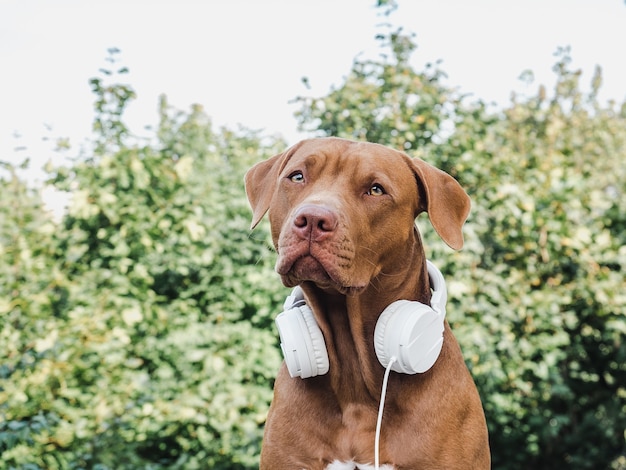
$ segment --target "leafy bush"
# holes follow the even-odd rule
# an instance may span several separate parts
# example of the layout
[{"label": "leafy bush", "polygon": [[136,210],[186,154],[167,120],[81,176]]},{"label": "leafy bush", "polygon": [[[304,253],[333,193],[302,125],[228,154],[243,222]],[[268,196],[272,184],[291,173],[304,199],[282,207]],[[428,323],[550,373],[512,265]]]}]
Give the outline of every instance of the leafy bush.
[{"label": "leafy bush", "polygon": [[430,256],[442,264],[448,275],[451,304],[449,317],[481,393],[490,430],[494,469],[624,468],[626,417],[626,316],[625,274],[626,152],[626,105],[601,105],[596,98],[602,75],[597,69],[589,94],[580,91],[580,72],[570,70],[568,50],[559,51],[555,70],[558,80],[552,97],[541,86],[536,96],[515,96],[507,109],[491,112],[483,102],[469,102],[441,84],[438,71],[414,72],[407,62],[408,38],[393,34],[396,55],[375,64],[357,61],[344,84],[322,98],[301,98],[300,124],[306,129],[318,128],[324,135],[358,137],[408,150],[454,175],[468,191],[473,201],[473,211],[465,228],[466,248],[457,254],[445,249],[428,225],[420,222]]},{"label": "leafy bush", "polygon": [[127,86],[92,80],[97,99],[94,154],[67,168],[56,168],[50,176],[56,187],[73,194],[68,212],[58,226],[45,214],[37,199],[14,174],[1,181],[3,223],[0,238],[1,268],[5,281],[0,289],[1,340],[3,361],[0,378],[0,453],[7,468],[253,468],[256,464],[265,414],[271,395],[271,382],[280,361],[275,336],[268,326],[282,294],[272,270],[273,261],[264,247],[267,229],[255,233],[261,240],[250,240],[248,208],[242,186],[243,172],[260,157],[270,155],[285,144],[261,139],[250,131],[214,133],[206,116],[198,107],[187,113],[174,112],[163,98],[157,143],[133,143],[122,121],[124,107],[134,94]]}]

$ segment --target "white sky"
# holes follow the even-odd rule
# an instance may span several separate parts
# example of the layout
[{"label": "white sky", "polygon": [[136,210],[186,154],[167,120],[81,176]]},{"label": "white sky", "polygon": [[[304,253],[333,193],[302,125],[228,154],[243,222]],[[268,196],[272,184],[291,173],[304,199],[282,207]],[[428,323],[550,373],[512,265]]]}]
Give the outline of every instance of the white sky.
[{"label": "white sky", "polygon": [[[151,0],[0,0],[0,160],[17,162],[29,155],[33,163],[33,172],[55,154],[49,142],[42,142],[42,137],[68,137],[76,152],[91,132],[93,96],[87,82],[105,65],[106,50],[112,46],[121,49],[121,64],[131,68],[126,78],[138,93],[138,98],[129,108],[127,120],[134,132],[141,133],[145,125],[156,125],[158,94],[165,93],[173,106],[187,111],[192,103],[202,104],[216,126],[235,127],[238,123],[273,134],[281,133],[290,143],[300,138],[293,112],[298,108],[288,102],[299,95],[323,96],[347,74],[357,53],[376,54],[377,43],[374,39],[379,22],[389,21],[417,34],[418,48],[412,59],[418,70],[427,62],[443,59],[442,68],[449,76],[447,83],[489,101],[506,104],[513,89],[522,90],[518,77],[526,69],[533,69],[537,82],[552,86],[554,53],[559,46],[572,46],[573,66],[583,68],[583,83],[589,83],[596,63],[603,67],[603,98],[626,99],[626,3],[622,0],[399,0],[400,8],[387,19],[379,16],[373,0],[179,0],[163,1]],[[313,89],[307,90],[300,80],[308,76]],[[16,146],[26,146],[28,150],[14,151]]]}]

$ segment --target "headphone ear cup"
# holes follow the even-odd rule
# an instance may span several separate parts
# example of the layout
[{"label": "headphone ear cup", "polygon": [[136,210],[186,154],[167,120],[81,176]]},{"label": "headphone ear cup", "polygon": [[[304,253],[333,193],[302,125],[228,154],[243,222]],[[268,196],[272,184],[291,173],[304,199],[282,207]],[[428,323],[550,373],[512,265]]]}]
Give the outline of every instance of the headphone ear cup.
[{"label": "headphone ear cup", "polygon": [[439,355],[442,348],[444,324],[443,317],[438,314],[430,307],[419,302],[403,300],[399,300],[389,305],[380,316],[375,329],[374,340],[376,354],[381,364],[386,368],[393,357],[397,360],[392,364],[391,369],[400,373],[412,374],[425,372],[432,367]]},{"label": "headphone ear cup", "polygon": [[305,378],[326,374],[329,369],[329,361],[323,335],[314,317],[312,310],[306,304],[288,310],[278,315],[275,321],[279,332],[282,351],[290,376]]}]

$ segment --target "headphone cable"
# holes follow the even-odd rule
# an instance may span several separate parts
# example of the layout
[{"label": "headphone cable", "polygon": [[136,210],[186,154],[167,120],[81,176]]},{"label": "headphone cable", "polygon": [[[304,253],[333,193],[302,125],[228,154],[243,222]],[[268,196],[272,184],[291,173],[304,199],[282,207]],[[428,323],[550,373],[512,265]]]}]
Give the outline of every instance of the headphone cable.
[{"label": "headphone cable", "polygon": [[380,436],[383,412],[387,389],[389,375],[393,364],[396,360],[396,356],[392,356],[386,368],[384,376],[377,420],[376,430],[375,437],[375,470],[379,470],[379,454]]}]

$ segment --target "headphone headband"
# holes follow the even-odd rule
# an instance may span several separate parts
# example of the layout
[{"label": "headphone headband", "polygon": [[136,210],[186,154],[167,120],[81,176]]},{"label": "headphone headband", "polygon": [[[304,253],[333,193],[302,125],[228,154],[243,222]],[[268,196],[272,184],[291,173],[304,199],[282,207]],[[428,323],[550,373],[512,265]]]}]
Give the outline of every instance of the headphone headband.
[{"label": "headphone headband", "polygon": [[444,278],[439,269],[428,259],[426,263],[432,289],[431,306],[439,315],[445,316],[446,312],[447,294],[447,290]]}]

